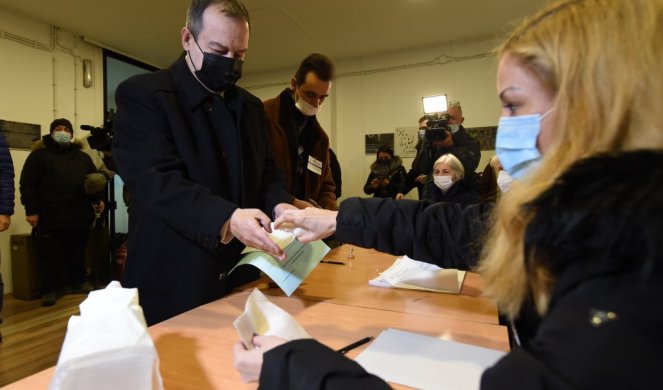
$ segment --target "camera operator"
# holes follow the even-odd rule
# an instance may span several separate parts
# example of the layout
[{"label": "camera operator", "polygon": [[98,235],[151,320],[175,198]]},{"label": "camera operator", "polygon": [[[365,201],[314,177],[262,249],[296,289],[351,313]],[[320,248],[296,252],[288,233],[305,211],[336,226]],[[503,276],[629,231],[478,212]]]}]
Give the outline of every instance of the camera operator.
[{"label": "camera operator", "polygon": [[[448,105],[448,110],[440,115],[422,117],[419,121],[419,130],[426,130],[424,139],[417,144],[417,153],[413,161],[411,169],[407,175],[407,181],[404,192],[398,194],[395,199],[402,199],[412,188],[417,187],[420,200],[424,198],[427,186],[431,179],[431,174],[434,162],[441,156],[448,153],[453,155],[460,160],[466,173],[466,180],[470,186],[476,188],[478,181],[478,175],[474,172],[478,166],[481,155],[479,142],[468,134],[462,125],[464,119],[460,102],[451,100]],[[434,129],[428,127],[431,121],[436,121],[439,127]]]}]

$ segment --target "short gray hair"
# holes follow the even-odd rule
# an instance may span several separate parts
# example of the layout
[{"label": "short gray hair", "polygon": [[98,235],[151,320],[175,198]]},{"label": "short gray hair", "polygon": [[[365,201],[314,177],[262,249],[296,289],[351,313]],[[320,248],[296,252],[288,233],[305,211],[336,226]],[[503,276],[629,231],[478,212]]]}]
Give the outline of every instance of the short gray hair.
[{"label": "short gray hair", "polygon": [[459,101],[449,101],[448,105],[448,109],[452,108],[456,108],[461,116],[462,118],[462,109],[461,105]]},{"label": "short gray hair", "polygon": [[453,154],[447,153],[438,158],[434,163],[433,168],[440,163],[445,163],[451,168],[454,178],[458,180],[464,179],[464,175],[465,171],[463,166],[460,160],[455,156]]}]

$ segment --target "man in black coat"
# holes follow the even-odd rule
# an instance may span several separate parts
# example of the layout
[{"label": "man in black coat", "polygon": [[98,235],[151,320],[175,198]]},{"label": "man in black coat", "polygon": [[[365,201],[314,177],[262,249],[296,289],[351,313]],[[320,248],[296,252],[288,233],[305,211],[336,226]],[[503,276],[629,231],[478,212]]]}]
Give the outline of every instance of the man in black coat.
[{"label": "man in black coat", "polygon": [[267,236],[271,216],[277,216],[293,199],[286,189],[283,177],[274,162],[269,146],[264,110],[260,100],[234,84],[239,77],[249,38],[249,16],[244,6],[236,0],[192,1],[188,11],[187,26],[180,32],[185,53],[169,69],[131,78],[118,87],[116,97],[118,109],[113,149],[118,171],[132,196],[129,225],[128,257],[123,282],[126,287],[137,287],[147,322],[153,324],[220,297],[234,286],[257,278],[259,272],[253,268],[240,269],[227,276],[228,271],[236,264],[244,245],[256,247],[283,259],[285,253]]},{"label": "man in black coat", "polygon": [[88,293],[93,287],[87,282],[84,256],[90,228],[95,217],[94,207],[99,212],[103,212],[103,205],[99,197],[84,190],[90,174],[96,172],[96,168],[89,156],[81,150],[83,145],[73,138],[73,126],[67,119],[61,118],[53,121],[50,126],[50,133],[34,143],[33,150],[27,158],[22,170],[20,181],[21,202],[25,206],[26,220],[36,231],[39,250],[39,267],[43,293],[42,306],[50,306],[56,304],[57,290],[72,289],[76,292]]}]

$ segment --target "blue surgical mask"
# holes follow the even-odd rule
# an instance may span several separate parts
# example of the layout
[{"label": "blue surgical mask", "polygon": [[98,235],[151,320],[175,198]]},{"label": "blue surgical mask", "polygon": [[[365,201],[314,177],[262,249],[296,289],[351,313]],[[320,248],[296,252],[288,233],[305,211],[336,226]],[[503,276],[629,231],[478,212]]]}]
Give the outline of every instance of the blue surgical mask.
[{"label": "blue surgical mask", "polygon": [[71,134],[65,131],[55,131],[52,133],[52,137],[57,143],[62,144],[66,144],[70,142],[72,138]]},{"label": "blue surgical mask", "polygon": [[542,115],[538,114],[507,117],[501,117],[498,126],[496,140],[496,153],[503,168],[515,179],[519,179],[540,160],[541,154],[537,147],[537,138],[540,132],[541,125],[541,121],[553,111],[554,107]]},{"label": "blue surgical mask", "polygon": [[454,134],[460,129],[460,124],[448,124],[448,127],[451,133]]}]

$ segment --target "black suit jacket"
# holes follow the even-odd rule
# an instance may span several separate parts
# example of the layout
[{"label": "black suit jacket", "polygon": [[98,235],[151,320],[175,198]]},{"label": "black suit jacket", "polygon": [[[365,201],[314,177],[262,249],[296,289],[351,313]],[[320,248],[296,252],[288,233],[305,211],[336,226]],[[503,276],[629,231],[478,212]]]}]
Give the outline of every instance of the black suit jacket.
[{"label": "black suit jacket", "polygon": [[[210,93],[199,84],[188,68],[183,55],[169,69],[132,77],[121,84],[116,91],[117,111],[113,144],[113,155],[119,173],[130,193],[128,257],[123,282],[126,287],[138,287],[140,302],[150,325],[220,297],[235,285],[257,277],[258,273],[253,267],[233,272],[230,278],[224,276],[237,262],[243,245],[234,239],[229,245],[219,245],[219,230],[237,208],[260,208],[271,217],[276,204],[290,201],[283,177],[273,160],[269,143],[263,106],[259,99],[239,87],[227,90],[223,99]],[[227,151],[221,141],[228,128],[212,125],[211,112],[221,104],[227,104],[237,127],[240,150],[232,152],[241,160],[232,165],[239,167],[239,172],[228,172],[223,156]],[[230,188],[231,175],[239,175],[240,189]],[[234,194],[240,194],[238,203]]]}]

